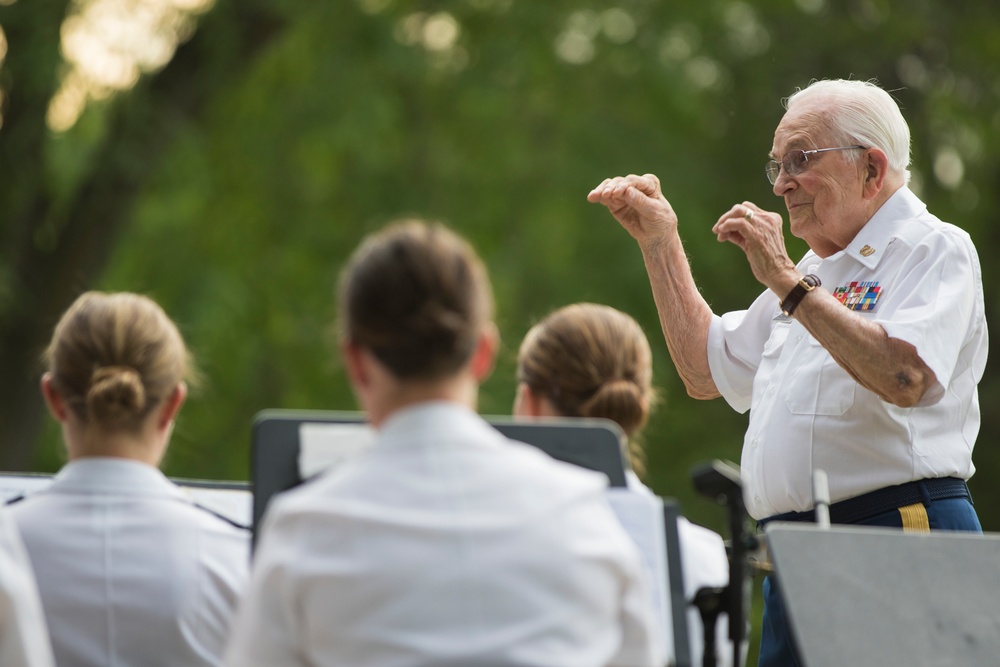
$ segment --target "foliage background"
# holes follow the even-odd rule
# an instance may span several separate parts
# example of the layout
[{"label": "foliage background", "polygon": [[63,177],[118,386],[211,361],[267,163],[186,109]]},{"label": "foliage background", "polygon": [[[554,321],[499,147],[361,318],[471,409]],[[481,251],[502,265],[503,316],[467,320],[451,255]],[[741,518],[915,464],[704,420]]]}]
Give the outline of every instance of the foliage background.
[{"label": "foliage background", "polygon": [[[636,316],[653,342],[656,379],[665,400],[646,432],[650,485],[661,495],[678,497],[690,518],[724,532],[723,511],[694,494],[687,477],[693,465],[716,457],[737,461],[746,420],[722,402],[688,399],[666,354],[638,248],[603,209],[585,203],[586,193],[608,175],[656,172],[677,211],[696,278],[717,313],[746,306],[760,290],[737,247],[717,244],[708,229],[731,204],[745,199],[784,212],[761,172],[785,96],[816,78],[876,79],[897,97],[913,130],[914,188],[938,216],[969,230],[983,257],[988,316],[996,332],[999,293],[992,255],[1000,240],[991,212],[998,209],[998,42],[993,34],[1000,8],[983,2],[957,10],[929,0],[779,0],[757,4],[728,0],[620,0],[616,2],[499,0],[271,0],[120,0],[114,4],[124,19],[96,39],[138,38],[129,20],[169,4],[177,16],[156,30],[178,49],[137,67],[122,85],[104,83],[68,121],[53,101],[74,70],[66,29],[99,0],[1,0],[3,124],[0,134],[0,365],[6,385],[0,393],[0,460],[7,469],[56,470],[64,459],[57,429],[44,419],[37,397],[37,358],[59,313],[83,289],[131,290],[151,294],[180,323],[206,379],[185,407],[164,469],[173,476],[246,479],[251,420],[264,408],[354,409],[354,404],[332,346],[333,290],[341,264],[363,235],[401,216],[444,220],[475,243],[492,273],[505,345],[496,373],[482,388],[481,412],[507,415],[514,396],[514,357],[521,335],[547,311],[575,300],[609,303]],[[1000,390],[994,352],[980,389],[983,418],[972,488],[986,530],[1000,530],[997,439]],[[793,258],[805,248],[789,236]]]}]

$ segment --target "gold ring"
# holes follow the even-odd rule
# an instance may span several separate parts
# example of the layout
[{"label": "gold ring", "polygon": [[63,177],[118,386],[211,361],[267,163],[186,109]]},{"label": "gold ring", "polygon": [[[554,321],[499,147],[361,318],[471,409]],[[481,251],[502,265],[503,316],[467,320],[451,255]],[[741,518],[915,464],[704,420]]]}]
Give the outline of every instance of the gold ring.
[{"label": "gold ring", "polygon": [[754,211],[747,209],[747,210],[744,217],[745,217],[748,222],[752,222],[754,215]]}]

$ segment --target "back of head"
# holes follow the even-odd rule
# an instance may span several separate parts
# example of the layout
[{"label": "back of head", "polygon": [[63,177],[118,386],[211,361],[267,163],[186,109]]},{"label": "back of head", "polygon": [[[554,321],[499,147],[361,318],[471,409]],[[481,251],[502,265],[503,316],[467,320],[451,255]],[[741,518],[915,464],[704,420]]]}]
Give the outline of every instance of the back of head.
[{"label": "back of head", "polygon": [[397,378],[408,380],[436,380],[458,372],[471,357],[482,328],[492,319],[493,307],[492,290],[483,264],[469,244],[442,224],[408,221],[391,225],[367,238],[352,255],[341,275],[339,287],[339,321],[342,339],[368,349]]},{"label": "back of head", "polygon": [[158,305],[147,297],[130,293],[87,292],[79,297],[64,314],[56,327],[45,357],[54,387],[81,421],[105,431],[138,430],[149,413],[166,398],[189,373],[190,363],[187,349],[177,328]]},{"label": "back of head", "polygon": [[[518,363],[518,381],[528,385],[535,394],[548,398],[561,415],[572,417],[607,418],[619,424],[632,443],[647,421],[655,398],[652,382],[652,358],[648,340],[638,323],[625,313],[604,305],[583,303],[567,306],[551,313],[529,331],[521,345]],[[632,446],[633,465],[641,469],[641,458],[637,444]]]},{"label": "back of head", "polygon": [[876,84],[868,81],[838,79],[834,80],[818,80],[790,96],[786,102],[786,108],[791,111],[795,105],[807,100],[828,99],[830,112],[827,120],[833,141],[839,145],[861,145],[868,148],[878,148],[886,153],[891,171],[904,176],[904,182],[909,182],[910,174],[908,168],[911,161],[909,128],[896,102],[890,94]]}]

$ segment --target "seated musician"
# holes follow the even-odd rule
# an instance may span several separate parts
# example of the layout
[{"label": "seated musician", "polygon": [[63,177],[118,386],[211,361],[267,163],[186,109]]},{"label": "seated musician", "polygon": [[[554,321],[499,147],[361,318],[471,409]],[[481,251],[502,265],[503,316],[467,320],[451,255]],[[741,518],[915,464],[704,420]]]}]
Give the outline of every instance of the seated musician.
[{"label": "seated musician", "polygon": [[375,442],[352,459],[272,501],[265,516],[249,590],[240,611],[227,657],[227,665],[349,665],[353,667],[490,666],[598,667],[663,665],[654,648],[653,612],[639,554],[605,500],[606,477],[552,459],[535,448],[505,439],[475,412],[478,386],[492,370],[498,344],[489,280],[480,260],[465,242],[442,225],[411,222],[394,225],[365,239],[341,274],[339,297],[342,354],[354,392],[377,434]]},{"label": "seated musician", "polygon": [[60,422],[69,460],[48,487],[11,506],[35,572],[57,664],[78,667],[156,667],[219,665],[236,603],[247,575],[250,534],[195,506],[157,467],[166,452],[175,418],[187,394],[185,379],[189,374],[189,355],[178,329],[157,304],[138,294],[89,292],[80,296],[59,321],[46,354],[48,369],[40,384],[51,414]]}]

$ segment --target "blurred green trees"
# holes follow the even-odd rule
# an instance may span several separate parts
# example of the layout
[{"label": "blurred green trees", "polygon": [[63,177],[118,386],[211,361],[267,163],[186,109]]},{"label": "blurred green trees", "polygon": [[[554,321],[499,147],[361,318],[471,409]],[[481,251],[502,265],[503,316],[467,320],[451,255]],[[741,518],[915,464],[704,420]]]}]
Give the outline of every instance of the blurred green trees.
[{"label": "blurred green trees", "polygon": [[[333,290],[340,265],[363,235],[393,219],[413,216],[443,220],[474,241],[492,271],[506,348],[480,399],[483,413],[507,414],[514,395],[513,360],[522,333],[550,309],[581,299],[611,304],[636,316],[653,342],[658,383],[666,400],[647,431],[651,485],[660,494],[676,496],[694,519],[721,526],[721,513],[694,496],[686,477],[693,464],[714,457],[738,461],[745,421],[720,400],[700,404],[686,396],[666,354],[638,249],[603,209],[586,204],[585,194],[607,175],[656,172],[679,215],[696,277],[717,312],[746,306],[760,290],[737,247],[717,244],[709,228],[731,204],[747,199],[782,212],[762,172],[784,96],[815,78],[876,78],[899,99],[913,131],[915,188],[937,215],[970,231],[981,252],[991,323],[997,328],[997,275],[990,254],[1000,247],[1000,228],[991,223],[998,196],[998,43],[992,34],[1000,9],[984,2],[959,12],[928,0],[900,3],[883,0],[777,0],[762,6],[728,0],[621,0],[616,3],[511,0],[393,1],[222,0],[186,18],[176,55],[152,67],[124,92],[90,101],[71,128],[54,131],[50,100],[67,73],[58,56],[62,17],[90,4],[51,0],[3,0],[0,15],[7,50],[0,74],[3,98],[0,149],[0,422],[4,466],[55,470],[62,456],[56,430],[45,425],[36,394],[37,358],[57,316],[78,292],[90,287],[144,292],[158,299],[183,328],[207,380],[183,411],[166,472],[189,477],[245,479],[251,417],[263,408],[354,409],[332,342]],[[988,445],[1000,435],[1000,379],[990,366],[980,392],[984,416],[972,485],[986,529],[1000,531],[999,493],[988,482],[1000,475],[1000,455]],[[793,257],[805,249],[790,237]]]},{"label": "blurred green trees", "polygon": [[[393,219],[412,216],[443,220],[474,241],[493,276],[505,350],[480,399],[483,413],[507,414],[514,396],[513,363],[519,339],[532,323],[555,307],[582,300],[608,303],[631,313],[643,324],[654,346],[656,378],[665,400],[646,433],[650,485],[660,494],[678,497],[691,518],[721,529],[722,512],[694,495],[687,477],[692,465],[714,457],[738,461],[745,420],[721,401],[699,402],[687,398],[666,354],[638,249],[603,209],[586,204],[586,193],[608,175],[658,173],[677,212],[697,279],[716,312],[745,307],[760,290],[737,247],[716,244],[709,227],[733,203],[747,199],[781,212],[762,171],[785,95],[815,78],[876,78],[899,99],[913,133],[915,188],[937,215],[970,231],[981,252],[990,321],[997,332],[1000,292],[992,252],[999,249],[1000,148],[1000,43],[994,36],[1000,7],[984,2],[955,9],[932,0],[777,0],[767,3],[715,0],[530,1],[526,0],[216,0],[117,1],[118,19],[93,0],[0,0],[0,373],[0,468],[55,470],[63,459],[57,429],[45,420],[37,392],[38,358],[57,317],[77,293],[90,287],[151,294],[181,324],[207,378],[183,411],[166,466],[169,475],[246,479],[251,419],[263,408],[354,409],[333,345],[333,289],[341,263],[364,234]],[[994,356],[980,389],[983,419],[972,486],[985,529],[1000,531],[1000,453],[990,445],[1000,434],[1000,381]],[[69,62],[102,57],[106,79],[86,95]],[[102,39],[124,44],[144,56],[127,67],[99,48]],[[154,6],[171,9],[157,31],[147,32]],[[86,16],[93,22],[90,42],[78,35]],[[799,241],[788,238],[793,256],[805,250]]]}]

